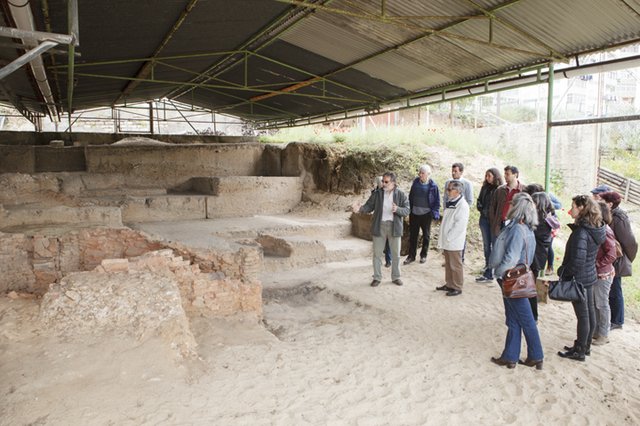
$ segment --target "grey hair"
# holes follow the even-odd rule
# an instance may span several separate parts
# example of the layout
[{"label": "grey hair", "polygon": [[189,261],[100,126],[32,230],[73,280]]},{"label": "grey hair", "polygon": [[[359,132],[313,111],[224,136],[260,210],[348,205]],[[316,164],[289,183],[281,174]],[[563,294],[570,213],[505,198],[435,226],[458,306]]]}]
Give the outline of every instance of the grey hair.
[{"label": "grey hair", "polygon": [[430,166],[426,164],[424,164],[419,167],[419,172],[425,172],[430,175],[432,171]]},{"label": "grey hair", "polygon": [[511,205],[506,218],[518,223],[522,222],[530,228],[535,229],[538,224],[538,217],[535,204],[529,194],[523,192],[515,194],[511,202]]},{"label": "grey hair", "polygon": [[450,180],[448,184],[448,187],[452,187],[458,191],[460,193],[462,193],[464,188],[464,184],[459,180]]}]

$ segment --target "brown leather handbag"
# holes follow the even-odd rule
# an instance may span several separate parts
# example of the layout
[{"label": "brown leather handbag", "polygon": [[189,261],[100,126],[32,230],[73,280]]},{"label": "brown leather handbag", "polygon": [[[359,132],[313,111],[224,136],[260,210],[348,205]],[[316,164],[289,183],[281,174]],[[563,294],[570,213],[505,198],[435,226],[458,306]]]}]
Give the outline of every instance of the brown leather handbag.
[{"label": "brown leather handbag", "polygon": [[526,239],[525,240],[525,264],[519,264],[505,272],[502,281],[502,287],[503,297],[508,298],[526,298],[537,297],[537,290],[534,275],[528,264],[527,248]]}]

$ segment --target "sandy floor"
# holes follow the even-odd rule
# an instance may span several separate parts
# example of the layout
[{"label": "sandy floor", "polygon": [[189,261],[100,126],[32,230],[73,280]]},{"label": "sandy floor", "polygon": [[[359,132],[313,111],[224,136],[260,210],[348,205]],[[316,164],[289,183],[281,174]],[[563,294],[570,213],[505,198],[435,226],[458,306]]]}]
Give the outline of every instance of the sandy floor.
[{"label": "sandy floor", "polygon": [[491,364],[488,358],[501,352],[506,330],[498,285],[476,284],[469,270],[463,295],[451,298],[433,289],[443,281],[440,257],[433,251],[426,265],[413,264],[403,269],[404,287],[398,287],[385,280],[379,288],[368,287],[371,271],[369,259],[359,259],[266,277],[265,324],[259,324],[250,318],[212,321],[198,320],[191,323],[199,345],[199,360],[181,361],[161,341],[136,342],[89,336],[66,342],[51,340],[37,330],[37,300],[0,298],[0,425],[260,425],[264,424],[311,425],[536,424],[640,424],[640,325],[631,321],[611,335],[611,344],[595,348],[585,364],[561,359],[554,353],[574,338],[575,319],[570,305],[556,302],[540,306],[540,329],[546,357],[543,371],[520,366],[511,371]]}]

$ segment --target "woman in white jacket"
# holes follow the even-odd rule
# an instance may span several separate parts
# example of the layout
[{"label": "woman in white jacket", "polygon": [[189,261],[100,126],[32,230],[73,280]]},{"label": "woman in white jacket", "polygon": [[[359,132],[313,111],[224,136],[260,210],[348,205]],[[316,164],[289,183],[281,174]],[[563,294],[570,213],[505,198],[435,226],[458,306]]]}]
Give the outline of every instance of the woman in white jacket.
[{"label": "woman in white jacket", "polygon": [[443,250],[445,259],[445,284],[435,289],[445,291],[447,296],[456,296],[462,294],[463,279],[464,279],[462,259],[462,253],[465,243],[467,226],[469,217],[469,206],[462,195],[463,189],[463,183],[459,181],[453,180],[448,182],[446,189],[448,198],[444,208],[438,241],[438,248]]}]

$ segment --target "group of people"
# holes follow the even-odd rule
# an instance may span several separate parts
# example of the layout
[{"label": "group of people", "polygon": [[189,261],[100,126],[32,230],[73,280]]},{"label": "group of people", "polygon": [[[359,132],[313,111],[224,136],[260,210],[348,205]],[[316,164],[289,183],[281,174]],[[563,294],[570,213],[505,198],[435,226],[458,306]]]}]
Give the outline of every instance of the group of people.
[{"label": "group of people", "polygon": [[[577,336],[574,342],[557,353],[560,357],[581,361],[590,354],[591,346],[607,344],[610,329],[621,328],[624,322],[624,302],[620,278],[631,275],[631,265],[639,249],[628,216],[620,207],[621,196],[604,184],[592,189],[591,195],[576,195],[569,212],[573,220],[562,263],[557,272],[560,280],[575,280],[584,286],[586,296],[584,300],[572,302],[577,320]],[[422,232],[420,263],[426,263],[433,220],[441,220],[437,247],[444,253],[445,283],[435,289],[446,292],[446,296],[459,296],[462,292],[464,277],[464,258],[469,211],[473,204],[473,188],[471,182],[463,178],[464,166],[455,162],[452,166],[452,178],[446,181],[443,188],[442,205],[438,186],[431,178],[431,169],[427,164],[420,166],[417,177],[413,181],[408,196],[397,187],[395,173],[384,173],[379,188],[374,189],[366,203],[357,210],[361,213],[373,213],[371,232],[373,237],[373,287],[380,285],[382,278],[382,256],[387,244],[391,259],[391,276],[393,284],[402,285],[400,266],[400,248],[404,217],[409,216],[409,247],[404,266],[415,262],[418,254],[418,236]],[[561,207],[559,200],[538,184],[525,185],[519,181],[519,169],[510,165],[505,167],[502,176],[496,168],[488,169],[475,205],[480,214],[479,225],[482,235],[485,264],[481,275],[475,279],[479,284],[496,280],[502,288],[504,273],[519,264],[527,264],[536,276],[553,271],[553,240],[560,226],[555,210]],[[503,297],[506,323],[508,329],[504,350],[500,356],[490,358],[496,364],[512,369],[518,363],[541,369],[544,356],[537,325],[538,316],[537,297],[526,299]],[[523,361],[519,359],[522,333],[527,343],[527,358]]]}]

